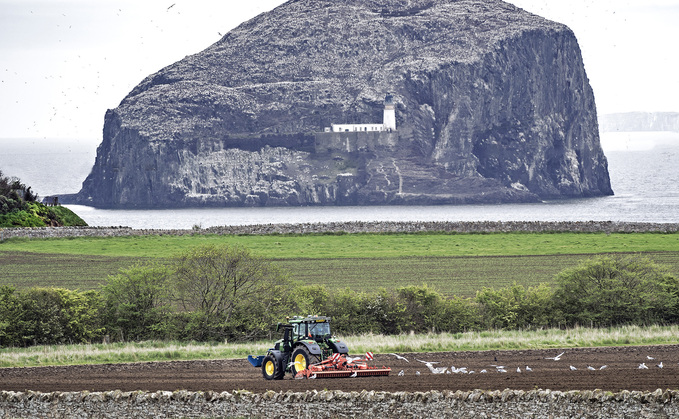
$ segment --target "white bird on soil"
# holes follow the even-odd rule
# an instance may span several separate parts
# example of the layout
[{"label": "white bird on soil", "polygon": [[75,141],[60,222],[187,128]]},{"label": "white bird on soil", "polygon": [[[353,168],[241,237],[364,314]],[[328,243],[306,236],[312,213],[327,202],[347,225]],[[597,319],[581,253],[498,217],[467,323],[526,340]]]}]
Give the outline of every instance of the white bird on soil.
[{"label": "white bird on soil", "polygon": [[449,369],[446,367],[435,367],[431,365],[427,364],[426,365],[433,374],[443,374]]},{"label": "white bird on soil", "polygon": [[506,369],[502,368],[497,368],[496,371],[500,373],[506,373],[507,371]]},{"label": "white bird on soil", "polygon": [[420,372],[418,371],[416,371],[415,374],[416,376],[420,376]]},{"label": "white bird on soil", "polygon": [[544,359],[551,359],[549,360],[559,361],[561,357],[566,353],[564,352],[561,353],[554,357],[547,357]]},{"label": "white bird on soil", "polygon": [[487,370],[486,369],[482,369],[479,373],[487,373]]},{"label": "white bird on soil", "polygon": [[574,371],[578,369],[577,368],[571,365],[570,366],[570,370]]},{"label": "white bird on soil", "polygon": [[602,365],[599,369],[599,370],[603,370],[603,369],[607,368],[607,365]]},{"label": "white bird on soil", "polygon": [[653,360],[656,358],[647,355],[647,359],[649,360]]},{"label": "white bird on soil", "polygon": [[517,367],[517,368],[516,372],[519,373],[521,373],[521,371],[520,367]]},{"label": "white bird on soil", "polygon": [[410,361],[406,358],[397,354],[393,353],[389,353],[388,355],[391,355],[396,357],[397,359],[407,361],[405,362],[409,362]]},{"label": "white bird on soil", "polygon": [[595,370],[595,368],[589,365],[587,367],[588,370]]},{"label": "white bird on soil", "polygon": [[648,369],[648,367],[644,364],[646,363],[640,363],[638,367],[638,369]]},{"label": "white bird on soil", "polygon": [[663,368],[663,364],[662,361],[656,366],[661,369]]},{"label": "white bird on soil", "polygon": [[398,376],[404,376],[404,370],[401,370],[398,374]]},{"label": "white bird on soil", "polygon": [[532,368],[531,368],[528,366],[526,366],[525,369],[527,372],[532,372]]}]

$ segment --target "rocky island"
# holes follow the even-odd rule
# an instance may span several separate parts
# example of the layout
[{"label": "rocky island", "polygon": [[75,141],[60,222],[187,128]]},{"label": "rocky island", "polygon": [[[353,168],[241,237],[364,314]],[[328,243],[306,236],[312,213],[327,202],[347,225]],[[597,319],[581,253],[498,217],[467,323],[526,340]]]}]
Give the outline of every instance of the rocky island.
[{"label": "rocky island", "polygon": [[147,77],[126,96],[117,108],[106,112],[103,135],[94,166],[79,193],[61,200],[104,208],[166,208],[177,207],[506,203],[607,195],[612,194],[606,160],[599,141],[596,108],[576,38],[568,27],[545,19],[498,0],[292,0],[237,27],[214,44]]}]

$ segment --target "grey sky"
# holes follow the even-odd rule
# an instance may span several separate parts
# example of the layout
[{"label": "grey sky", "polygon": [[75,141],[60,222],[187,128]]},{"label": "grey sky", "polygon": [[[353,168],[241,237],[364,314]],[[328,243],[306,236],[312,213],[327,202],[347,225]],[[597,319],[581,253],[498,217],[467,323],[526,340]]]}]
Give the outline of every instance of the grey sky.
[{"label": "grey sky", "polygon": [[[251,0],[246,2],[198,0],[0,0],[0,138],[85,138],[99,143],[106,109],[116,107],[125,95],[146,76],[175,61],[204,49],[240,23],[280,4],[284,0]],[[654,111],[679,111],[679,82],[675,74],[679,65],[676,43],[679,37],[679,0],[550,0],[513,0],[514,4],[534,13],[566,24],[572,28],[578,38],[600,113],[641,110]]]}]

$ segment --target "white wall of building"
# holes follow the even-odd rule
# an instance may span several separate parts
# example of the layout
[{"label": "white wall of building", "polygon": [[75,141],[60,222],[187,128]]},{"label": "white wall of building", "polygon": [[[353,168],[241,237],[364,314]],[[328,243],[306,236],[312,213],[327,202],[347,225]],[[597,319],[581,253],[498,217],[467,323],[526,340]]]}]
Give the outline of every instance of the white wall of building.
[{"label": "white wall of building", "polygon": [[384,131],[384,124],[331,124],[332,132],[369,132]]}]

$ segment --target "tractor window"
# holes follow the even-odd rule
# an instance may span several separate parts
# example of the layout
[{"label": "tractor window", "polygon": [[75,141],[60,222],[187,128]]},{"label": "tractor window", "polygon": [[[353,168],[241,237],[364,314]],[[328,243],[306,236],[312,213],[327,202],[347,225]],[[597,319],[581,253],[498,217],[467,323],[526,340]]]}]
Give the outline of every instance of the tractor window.
[{"label": "tractor window", "polygon": [[325,322],[321,323],[313,323],[309,325],[309,333],[315,336],[323,336],[330,335],[330,328],[329,323]]},{"label": "tractor window", "polygon": [[296,337],[300,336],[299,324],[293,324],[292,326],[293,332],[293,336]]}]

